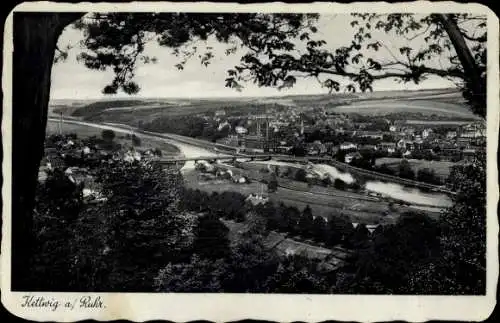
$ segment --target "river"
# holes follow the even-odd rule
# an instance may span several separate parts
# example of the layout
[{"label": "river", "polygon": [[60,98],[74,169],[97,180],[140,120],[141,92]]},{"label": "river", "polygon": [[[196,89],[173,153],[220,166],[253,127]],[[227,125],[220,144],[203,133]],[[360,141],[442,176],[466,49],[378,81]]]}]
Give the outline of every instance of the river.
[{"label": "river", "polygon": [[[426,209],[426,207],[439,208],[446,208],[452,206],[452,201],[448,195],[441,193],[433,193],[425,192],[419,189],[407,187],[399,184],[387,182],[375,181],[367,181],[365,187],[367,191],[377,193],[387,197],[413,204],[419,205],[422,209]],[[339,179],[348,184],[352,184],[355,180],[351,173],[339,171],[336,167],[325,164],[308,164],[307,167],[309,171],[318,175],[321,177],[328,175],[332,180]],[[294,163],[277,161],[270,160],[272,161],[256,161],[252,163],[257,163],[280,166],[295,167],[304,167],[304,165]]]},{"label": "river", "polygon": [[[428,193],[415,188],[410,188],[399,184],[376,181],[368,181],[366,184],[366,190],[384,195],[399,200],[423,206],[438,208],[445,208],[452,205],[452,201],[446,194],[438,193]],[[151,135],[141,134],[142,137],[155,139],[156,140],[160,139],[172,145],[176,146],[185,157],[190,158],[201,156],[214,156],[222,155],[211,150],[188,144],[171,139]],[[336,168],[330,165],[322,164],[308,164],[308,170],[322,176],[328,175],[333,179],[339,179],[349,184],[355,181],[350,173],[340,171]],[[107,129],[123,133],[134,133],[132,129],[127,129],[122,126],[107,125],[78,121],[65,121],[69,123],[73,123],[95,127],[102,129]],[[256,161],[253,163],[262,163],[271,165],[297,167],[304,167],[304,165],[293,163],[270,160],[271,161]],[[194,169],[195,164],[194,161],[189,161],[180,169],[182,173]]]},{"label": "river", "polygon": [[[211,150],[201,148],[196,146],[183,143],[172,139],[150,135],[145,134],[141,133],[140,136],[144,138],[148,138],[156,140],[161,140],[178,148],[183,156],[187,158],[202,156],[216,156],[221,155]],[[122,125],[114,124],[98,124],[89,122],[72,120],[65,120],[65,123],[71,123],[102,129],[112,130],[118,133],[132,134],[136,133],[132,128],[128,129]],[[194,168],[195,164],[194,161],[188,161],[181,169],[182,172],[184,172]],[[56,122],[59,120],[49,119],[50,122]]]}]

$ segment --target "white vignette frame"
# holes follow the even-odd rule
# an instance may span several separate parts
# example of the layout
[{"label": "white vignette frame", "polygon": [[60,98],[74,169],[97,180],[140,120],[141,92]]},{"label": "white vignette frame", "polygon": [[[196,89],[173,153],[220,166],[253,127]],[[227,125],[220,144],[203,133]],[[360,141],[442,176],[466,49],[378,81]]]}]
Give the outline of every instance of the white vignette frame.
[{"label": "white vignette frame", "polygon": [[[18,4],[9,15],[4,26],[4,36],[2,86],[4,96],[2,126],[2,139],[4,158],[2,163],[3,181],[2,189],[3,205],[3,219],[0,270],[1,276],[1,300],[6,309],[16,316],[35,321],[60,321],[67,322],[93,318],[100,321],[122,319],[137,321],[160,319],[181,322],[196,320],[227,321],[250,319],[285,322],[296,321],[315,322],[327,320],[372,322],[396,320],[419,322],[430,320],[449,320],[480,321],[489,318],[496,304],[496,292],[498,276],[498,229],[497,206],[499,197],[497,159],[500,102],[499,97],[499,18],[485,5],[467,3],[417,1],[404,3],[356,2],[348,4],[326,3],[289,4],[277,2],[254,4],[191,2],[176,3],[171,2],[87,3],[30,2]],[[487,15],[488,33],[487,80],[488,84],[487,101],[487,285],[485,296],[403,296],[279,294],[178,293],[91,293],[19,292],[11,291],[11,217],[12,109],[12,77],[13,15],[14,11],[51,12],[107,12],[111,11],[146,12],[158,11],[223,12],[261,12],[344,13],[359,12],[396,13],[468,12]],[[102,297],[106,309],[79,309],[71,310],[60,307],[56,312],[46,308],[21,308],[23,295],[34,295],[57,299],[61,302],[86,295]]]}]

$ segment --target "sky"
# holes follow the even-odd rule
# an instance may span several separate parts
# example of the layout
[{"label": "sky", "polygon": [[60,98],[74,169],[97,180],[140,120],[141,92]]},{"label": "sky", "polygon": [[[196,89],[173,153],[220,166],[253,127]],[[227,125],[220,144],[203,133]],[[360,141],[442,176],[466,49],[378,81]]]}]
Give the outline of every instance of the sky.
[{"label": "sky", "polygon": [[[135,80],[141,88],[140,92],[133,97],[163,98],[226,97],[251,96],[273,96],[297,94],[313,94],[328,93],[314,78],[299,78],[296,85],[290,89],[280,91],[274,88],[260,88],[252,84],[246,84],[242,92],[224,87],[227,70],[238,64],[240,56],[245,53],[245,49],[239,50],[236,54],[228,56],[223,55],[226,45],[209,40],[206,44],[199,44],[200,48],[204,45],[214,47],[215,58],[208,67],[202,66],[198,60],[194,59],[188,62],[182,71],[177,70],[174,65],[181,61],[171,53],[171,49],[159,47],[154,41],[147,44],[145,54],[157,57],[159,61],[155,64],[141,64],[137,67]],[[78,43],[84,38],[82,32],[68,26],[63,32],[58,42],[58,48],[72,47],[68,52],[69,56],[65,61],[54,64],[52,71],[51,99],[99,99],[111,96],[102,94],[103,87],[113,79],[113,73],[109,71],[96,71],[87,69],[83,64],[77,61],[76,57],[82,49]],[[317,38],[327,40],[327,48],[333,49],[350,44],[354,31],[350,24],[352,17],[345,14],[339,15],[322,15],[317,24],[319,30],[317,34]],[[438,77],[432,77],[418,85],[410,83],[403,84],[391,79],[386,79],[374,83],[374,91],[426,89],[454,87],[453,83]],[[373,39],[379,40],[397,52],[398,47],[408,44],[407,40],[390,36],[384,33],[373,33]],[[411,46],[419,47],[419,40],[415,39]],[[121,93],[114,97],[132,97]],[[339,78],[342,85],[347,83]],[[380,51],[380,55],[390,55]]]}]

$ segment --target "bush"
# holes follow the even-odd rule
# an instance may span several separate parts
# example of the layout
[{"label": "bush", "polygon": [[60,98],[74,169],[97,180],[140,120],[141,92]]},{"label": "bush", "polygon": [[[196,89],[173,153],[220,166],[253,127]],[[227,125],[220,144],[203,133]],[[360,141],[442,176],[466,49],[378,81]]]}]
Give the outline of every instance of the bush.
[{"label": "bush", "polygon": [[333,246],[346,241],[351,235],[354,231],[352,224],[348,217],[344,215],[339,215],[331,214],[326,225],[326,242],[329,246]]},{"label": "bush", "polygon": [[389,166],[385,163],[382,164],[375,170],[381,173],[394,176],[395,175],[395,171],[389,167],[387,167]]},{"label": "bush", "polygon": [[357,182],[352,182],[354,183],[346,184],[346,188],[356,191],[359,191],[361,189],[361,185]]},{"label": "bush", "polygon": [[204,172],[208,171],[207,170],[207,168],[205,164],[201,163],[196,163],[195,168],[195,170],[205,173]]},{"label": "bush", "polygon": [[132,142],[133,146],[136,146],[137,147],[141,145],[141,139],[137,136],[135,134],[133,135],[132,136]]},{"label": "bush", "polygon": [[432,169],[427,168],[423,168],[418,170],[416,179],[419,181],[438,185],[442,184],[440,179],[436,175],[434,170]]},{"label": "bush", "polygon": [[292,167],[286,167],[284,170],[283,169],[279,175],[280,177],[289,178],[291,175],[292,177],[293,172],[291,168]]},{"label": "bush", "polygon": [[159,157],[163,156],[162,155],[162,153],[161,149],[157,148],[154,148],[152,152],[153,152],[153,154]]},{"label": "bush", "polygon": [[201,217],[198,219],[198,223],[194,231],[195,240],[193,247],[193,252],[199,255],[203,258],[207,258],[213,260],[226,257],[230,253],[228,235],[229,229],[215,216],[209,214]]},{"label": "bush", "polygon": [[269,192],[275,192],[278,188],[278,184],[277,177],[275,173],[271,173],[268,183],[267,187]]},{"label": "bush", "polygon": [[[43,290],[60,291],[76,290],[85,291],[147,291],[151,289],[151,282],[156,274],[157,268],[186,254],[183,250],[189,247],[192,236],[192,216],[177,212],[177,192],[182,186],[182,178],[176,174],[164,174],[162,167],[113,160],[113,164],[101,163],[95,171],[96,182],[102,187],[98,190],[107,198],[99,204],[88,204],[82,207],[82,187],[74,185],[60,170],[49,176],[44,185],[40,185],[35,208],[36,253],[33,258],[32,276],[32,285]],[[41,275],[48,279],[40,280]]]},{"label": "bush", "polygon": [[332,181],[330,177],[329,176],[325,176],[327,177],[324,177],[321,181],[324,186],[330,186],[332,183]]},{"label": "bush", "polygon": [[115,137],[116,136],[114,131],[112,130],[106,129],[101,132],[101,136],[103,140],[109,143],[113,141]]},{"label": "bush", "polygon": [[337,189],[341,190],[345,190],[346,186],[345,182],[337,178],[338,179],[335,179],[334,183],[334,187]]},{"label": "bush", "polygon": [[298,169],[295,174],[295,180],[303,182],[306,182],[306,176],[307,174],[305,170],[303,169]]},{"label": "bush", "polygon": [[414,180],[415,178],[415,173],[414,171],[409,164],[410,163],[406,160],[402,160],[399,166],[399,171],[398,175],[402,178]]}]

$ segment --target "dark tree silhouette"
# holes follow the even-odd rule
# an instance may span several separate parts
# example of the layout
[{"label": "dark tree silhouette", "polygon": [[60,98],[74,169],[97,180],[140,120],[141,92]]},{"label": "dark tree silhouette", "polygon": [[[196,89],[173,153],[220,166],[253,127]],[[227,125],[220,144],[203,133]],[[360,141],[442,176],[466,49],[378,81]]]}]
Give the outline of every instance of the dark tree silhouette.
[{"label": "dark tree silhouette", "polygon": [[[149,32],[157,33],[159,45],[176,49],[190,41],[207,39],[208,36],[215,36],[219,41],[227,43],[237,38],[246,46],[278,46],[283,49],[287,49],[282,42],[273,45],[273,34],[267,32],[274,30],[286,39],[296,37],[302,29],[309,29],[316,15],[285,14],[281,15],[259,14],[241,14],[135,13],[102,13],[87,15],[82,19],[85,13],[37,13],[17,12],[13,15],[14,27],[13,89],[13,139],[15,143],[13,150],[13,164],[12,211],[14,215],[12,234],[16,257],[12,260],[13,289],[26,289],[22,278],[27,276],[29,256],[32,248],[33,223],[32,214],[38,168],[42,156],[50,91],[51,68],[54,61],[56,52],[63,53],[56,58],[64,57],[64,53],[57,48],[57,41],[64,28],[73,23],[84,31],[87,50],[82,53],[80,58],[87,67],[93,69],[112,69],[115,73],[115,77],[111,83],[102,90],[106,93],[114,93],[120,89],[127,93],[136,93],[140,87],[132,81],[134,75],[133,71],[137,62],[154,62],[155,58],[148,58],[142,55],[145,39]],[[213,53],[204,53],[200,59],[207,65]],[[184,58],[191,57],[193,53],[177,50],[177,54]],[[231,45],[225,53],[233,53],[237,48]],[[283,25],[279,32],[275,29],[279,23]],[[268,35],[261,45],[262,35]]]},{"label": "dark tree silhouette", "polygon": [[141,140],[139,136],[138,138],[138,136],[134,134],[133,136],[132,134],[132,144],[137,147],[141,145]]},{"label": "dark tree silhouette", "polygon": [[227,236],[229,230],[218,218],[212,215],[207,215],[200,218],[197,226],[195,230],[194,253],[198,254],[203,258],[207,258],[213,260],[226,257],[229,253],[229,240]]},{"label": "dark tree silhouette", "polygon": [[402,160],[400,163],[399,167],[398,176],[407,179],[411,179],[411,180],[415,179],[415,173],[414,171],[407,160]]},{"label": "dark tree silhouette", "polygon": [[313,222],[314,222],[313,218],[312,211],[309,205],[307,205],[304,209],[302,213],[298,222],[298,231],[303,237],[307,238],[312,237],[313,233]]},{"label": "dark tree silhouette", "polygon": [[267,188],[269,192],[275,192],[278,188],[278,182],[276,174],[273,172],[272,172],[269,177],[268,184],[267,183]]},{"label": "dark tree silhouette", "polygon": [[417,171],[416,181],[420,181],[438,185],[442,184],[440,179],[436,175],[434,170],[432,169],[426,168],[422,168]]},{"label": "dark tree silhouette", "polygon": [[101,136],[104,141],[108,143],[110,143],[114,140],[115,136],[115,131],[106,129],[102,131]]}]

